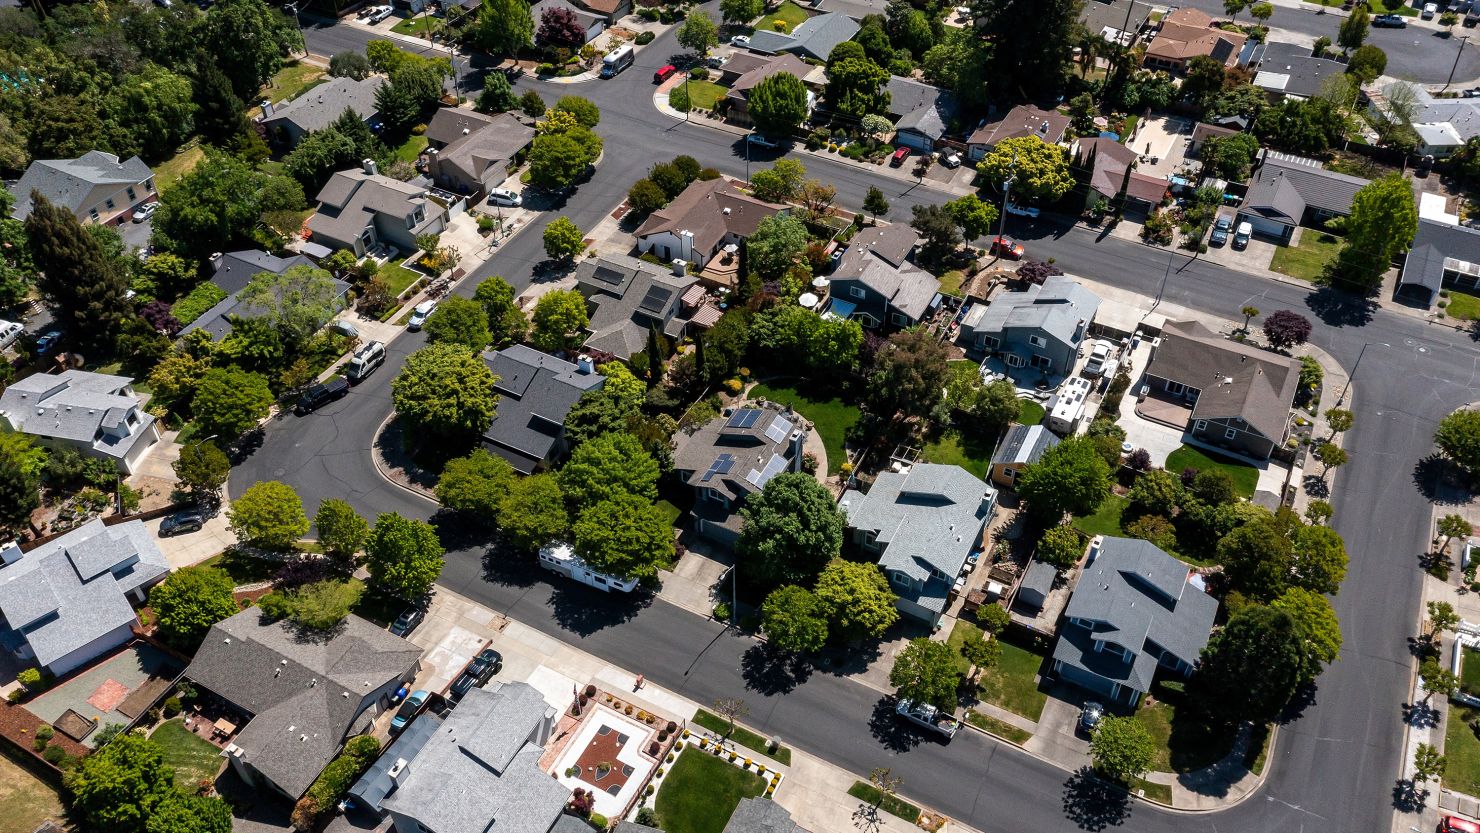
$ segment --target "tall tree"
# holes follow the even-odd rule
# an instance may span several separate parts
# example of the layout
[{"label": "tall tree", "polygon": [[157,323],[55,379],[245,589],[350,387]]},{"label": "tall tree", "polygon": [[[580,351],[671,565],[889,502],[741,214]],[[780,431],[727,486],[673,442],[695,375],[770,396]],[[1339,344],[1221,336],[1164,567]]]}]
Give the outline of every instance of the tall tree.
[{"label": "tall tree", "polygon": [[516,478],[513,468],[506,460],[480,447],[473,450],[469,455],[448,461],[438,479],[435,491],[437,498],[444,506],[491,522],[499,516],[499,504]]},{"label": "tall tree", "polygon": [[1110,494],[1109,467],[1096,449],[1092,440],[1085,437],[1071,437],[1045,452],[1037,463],[1027,467],[1019,477],[1017,487],[1020,496],[1027,501],[1029,512],[1043,520],[1056,522],[1066,513],[1081,515],[1092,513]]},{"label": "tall tree", "polygon": [[720,7],[724,22],[734,24],[743,24],[753,20],[764,12],[764,0],[721,0]]},{"label": "tall tree", "polygon": [[875,360],[877,368],[871,379],[870,393],[876,414],[890,419],[899,412],[909,416],[921,416],[930,412],[940,400],[948,375],[948,353],[945,346],[924,330],[905,330],[893,334],[878,352]]},{"label": "tall tree", "polygon": [[897,599],[878,565],[835,559],[819,574],[814,593],[831,624],[832,633],[838,638],[850,640],[880,637],[898,621],[899,613],[895,605]]},{"label": "tall tree", "polygon": [[1090,743],[1092,764],[1095,771],[1115,781],[1125,783],[1141,776],[1149,769],[1154,756],[1155,744],[1145,724],[1130,716],[1107,716],[1096,726]]},{"label": "tall tree", "polygon": [[494,418],[498,399],[494,386],[496,379],[486,363],[469,349],[459,344],[442,343],[428,346],[409,355],[401,372],[392,384],[392,400],[398,414],[406,418],[413,427],[437,437],[458,440],[468,439],[487,428]]},{"label": "tall tree", "polygon": [[511,483],[498,505],[500,528],[507,541],[518,550],[531,551],[567,535],[570,528],[570,520],[565,508],[565,499],[554,473],[542,473],[517,479]]},{"label": "tall tree", "polygon": [[201,31],[202,43],[209,54],[214,58],[231,81],[237,96],[246,101],[254,100],[257,93],[280,68],[284,59],[293,53],[305,50],[303,39],[293,18],[281,13],[261,0],[222,0],[210,8]]},{"label": "tall tree", "polygon": [[625,432],[614,432],[583,443],[573,452],[570,459],[559,473],[560,486],[570,505],[577,512],[606,498],[620,494],[631,494],[652,502],[657,500],[658,464],[635,437]]},{"label": "tall tree", "polygon": [[863,203],[863,209],[873,216],[876,222],[880,216],[888,213],[890,204],[882,191],[876,186],[870,186]]},{"label": "tall tree", "polygon": [[1460,466],[1466,469],[1473,475],[1480,473],[1480,410],[1459,410],[1448,415],[1441,420],[1434,436],[1435,443],[1443,454]]},{"label": "tall tree", "polygon": [[1050,145],[1035,135],[1006,139],[1000,142],[978,163],[978,169],[999,192],[1007,180],[1012,179],[1011,191],[1014,201],[1050,203],[1057,201],[1070,191],[1075,184],[1065,152],[1056,145]]},{"label": "tall tree", "polygon": [[91,829],[112,831],[116,833],[146,833],[146,827],[154,810],[178,797],[174,779],[174,769],[165,763],[161,748],[153,741],[139,734],[120,734],[94,753],[83,758],[80,767],[69,775],[65,783],[71,796],[71,809],[75,819]]},{"label": "tall tree", "polygon": [[260,195],[266,178],[249,164],[233,156],[208,150],[204,160],[160,196],[160,208],[153,219],[154,241],[160,248],[194,259],[203,260],[213,252],[231,251],[252,240],[252,232],[261,218]]},{"label": "tall tree", "polygon": [[273,399],[267,380],[263,376],[232,366],[211,369],[202,376],[190,405],[199,430],[228,443],[234,441],[244,433],[253,428],[268,415]]},{"label": "tall tree", "polygon": [[761,585],[805,584],[817,576],[841,548],[845,517],[837,508],[830,492],[810,475],[794,472],[774,476],[759,493],[751,493],[740,509],[744,522],[735,549],[748,575]]},{"label": "tall tree", "polygon": [[53,204],[37,190],[31,194],[32,208],[25,225],[30,254],[39,272],[36,283],[69,331],[69,335],[85,350],[109,354],[132,311],[127,295],[130,289],[128,276],[116,260],[107,256],[96,237],[90,234],[69,210]]},{"label": "tall tree", "polygon": [[229,476],[230,460],[224,452],[210,440],[184,444],[180,446],[179,457],[171,464],[180,484],[193,495],[200,497],[215,497]]},{"label": "tall tree", "polygon": [[800,219],[790,214],[777,214],[764,218],[746,241],[746,260],[749,268],[767,279],[778,279],[792,266],[805,249],[809,238],[804,224]]},{"label": "tall tree", "polygon": [[239,612],[240,606],[233,596],[234,582],[225,571],[211,567],[191,566],[172,573],[164,581],[150,589],[148,594],[149,606],[154,612],[163,636],[173,645],[190,652],[199,646],[211,626]]},{"label": "tall tree", "polygon": [[548,7],[543,10],[535,39],[537,43],[548,48],[562,48],[575,51],[585,42],[586,30],[577,17],[572,9],[561,7]]},{"label": "tall tree", "polygon": [[897,654],[888,679],[899,698],[934,705],[949,712],[954,710],[957,690],[963,678],[957,663],[955,651],[945,642],[922,637],[912,640]]},{"label": "tall tree", "polygon": [[229,527],[239,540],[253,546],[279,551],[287,551],[309,530],[309,524],[301,500],[292,487],[278,481],[264,481],[256,483],[236,498],[227,511]]},{"label": "tall tree", "polygon": [[584,297],[572,290],[556,290],[543,294],[535,305],[531,341],[538,348],[552,352],[570,347],[577,343],[589,321]]},{"label": "tall tree", "polygon": [[464,346],[475,351],[480,351],[489,344],[491,337],[486,310],[483,305],[474,300],[454,295],[441,301],[423,326],[431,343],[448,342]]},{"label": "tall tree", "polygon": [[1413,192],[1407,179],[1396,173],[1370,182],[1357,192],[1346,225],[1346,240],[1336,263],[1334,275],[1339,282],[1357,291],[1369,292],[1377,288],[1395,256],[1409,248],[1417,231],[1417,211]]},{"label": "tall tree", "polygon": [[310,337],[330,320],[340,307],[340,295],[332,277],[327,271],[306,265],[291,267],[280,274],[265,271],[255,274],[237,296],[244,308],[253,310],[252,317],[266,321],[276,328],[290,351],[299,351]]},{"label": "tall tree", "polygon": [[0,430],[0,527],[14,528],[25,525],[30,515],[40,504],[40,487],[42,474],[47,462],[46,452],[34,444],[29,435]]},{"label": "tall tree", "polygon": [[791,135],[807,115],[807,90],[797,77],[787,72],[778,72],[765,78],[751,89],[748,100],[748,112],[757,130],[762,133],[784,138]]},{"label": "tall tree", "polygon": [[1338,619],[1327,597],[1317,592],[1295,587],[1288,590],[1270,604],[1271,608],[1290,614],[1300,633],[1305,653],[1305,660],[1302,666],[1301,680],[1305,683],[1313,682],[1325,667],[1337,660],[1342,643],[1342,638]]},{"label": "tall tree", "polygon": [[1080,4],[1074,0],[975,0],[970,6],[976,33],[990,48],[985,79],[997,95],[1017,99],[1057,94],[1070,72],[1070,49]]},{"label": "tall tree", "polygon": [[690,12],[679,29],[676,38],[679,44],[703,56],[718,42],[718,28],[712,17],[707,13],[697,9]]},{"label": "tall tree", "polygon": [[995,206],[982,200],[974,194],[968,194],[946,203],[945,208],[961,229],[965,240],[970,241],[985,236],[990,233],[992,225],[998,218],[998,212]]},{"label": "tall tree", "polygon": [[911,207],[913,217],[909,225],[921,235],[924,242],[920,252],[920,259],[925,263],[934,267],[942,266],[946,258],[957,250],[962,241],[960,227],[951,211],[946,206],[917,204]]},{"label": "tall tree", "polygon": [[482,0],[476,23],[468,32],[470,39],[481,48],[496,54],[515,55],[533,45],[534,22],[528,5],[521,0]]},{"label": "tall tree", "polygon": [[1199,701],[1213,714],[1231,722],[1246,721],[1266,722],[1278,717],[1306,673],[1306,653],[1302,634],[1293,616],[1283,610],[1257,605],[1242,608],[1232,616],[1223,630],[1213,637],[1203,652],[1202,665],[1192,684]]},{"label": "tall tree", "polygon": [[322,501],[315,515],[314,524],[318,531],[318,540],[328,553],[348,563],[352,563],[356,555],[365,544],[369,534],[369,523],[346,501],[337,498]]},{"label": "tall tree", "polygon": [[786,585],[773,591],[766,597],[761,609],[762,628],[771,647],[789,653],[807,653],[819,650],[825,645],[828,635],[828,623],[825,610],[811,591],[795,585]]},{"label": "tall tree", "polygon": [[828,82],[825,95],[829,103],[837,113],[852,118],[884,112],[889,102],[889,93],[883,89],[890,77],[889,72],[865,57],[845,59],[830,63],[827,74]]},{"label": "tall tree", "polygon": [[574,548],[583,560],[595,570],[624,579],[650,579],[656,576],[658,569],[671,563],[674,555],[674,531],[660,510],[649,500],[631,494],[615,494],[583,511],[573,526]]},{"label": "tall tree", "polygon": [[374,583],[405,599],[418,599],[428,591],[442,570],[445,551],[434,528],[426,522],[405,518],[396,513],[384,513],[378,517],[367,541],[365,564]]},{"label": "tall tree", "polygon": [[1349,52],[1362,46],[1367,36],[1370,24],[1370,13],[1365,5],[1358,5],[1346,17],[1339,26],[1337,41],[1338,45]]}]

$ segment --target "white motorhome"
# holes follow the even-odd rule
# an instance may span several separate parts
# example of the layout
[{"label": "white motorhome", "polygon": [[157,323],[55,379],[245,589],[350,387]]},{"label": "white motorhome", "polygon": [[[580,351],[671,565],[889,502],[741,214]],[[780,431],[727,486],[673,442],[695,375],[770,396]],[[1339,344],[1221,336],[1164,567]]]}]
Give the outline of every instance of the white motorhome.
[{"label": "white motorhome", "polygon": [[574,551],[571,545],[561,542],[552,542],[541,549],[538,555],[540,566],[593,588],[605,591],[632,592],[638,584],[637,579],[622,579],[598,572],[589,568]]},{"label": "white motorhome", "polygon": [[1088,396],[1093,386],[1092,380],[1082,377],[1074,377],[1066,381],[1050,402],[1049,414],[1046,423],[1052,431],[1064,436],[1074,433],[1085,414]]},{"label": "white motorhome", "polygon": [[600,75],[603,78],[610,78],[614,77],[632,64],[634,60],[634,47],[630,44],[624,44],[606,55],[603,59]]}]

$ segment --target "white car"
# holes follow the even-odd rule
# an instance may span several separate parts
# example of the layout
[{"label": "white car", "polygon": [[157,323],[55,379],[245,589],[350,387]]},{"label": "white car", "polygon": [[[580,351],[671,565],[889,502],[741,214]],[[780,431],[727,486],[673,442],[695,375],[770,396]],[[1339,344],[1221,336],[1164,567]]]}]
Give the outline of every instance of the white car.
[{"label": "white car", "polygon": [[1040,208],[1030,206],[1024,207],[1009,203],[1006,206],[1007,213],[1019,216],[1025,216],[1033,218],[1037,218],[1040,214]]},{"label": "white car", "polygon": [[150,218],[157,211],[159,204],[156,202],[151,202],[140,206],[134,211],[131,218],[133,223],[140,223]]},{"label": "white car", "polygon": [[508,207],[520,207],[522,204],[522,197],[517,193],[508,189],[498,188],[494,188],[489,191],[487,199],[487,204]]},{"label": "white car", "polygon": [[1427,3],[1422,7],[1421,18],[1425,20],[1430,20],[1434,18],[1438,10],[1437,3]]},{"label": "white car", "polygon": [[940,162],[946,167],[952,169],[958,168],[963,163],[960,157],[956,152],[951,152],[941,157]]},{"label": "white car", "polygon": [[1093,343],[1090,355],[1083,369],[1084,375],[1094,378],[1103,374],[1114,350],[1114,345],[1104,340],[1098,340]]},{"label": "white car", "polygon": [[380,5],[369,10],[365,17],[365,21],[370,24],[376,24],[387,19],[392,15],[393,11],[392,7],[387,5]]},{"label": "white car", "polygon": [[776,140],[759,133],[750,133],[747,137],[748,142],[764,148],[776,148],[780,147],[780,143]]},{"label": "white car", "polygon": [[4,320],[0,320],[0,349],[7,347],[18,339],[24,329],[23,325],[19,323]]},{"label": "white car", "polygon": [[744,48],[748,48],[750,44],[750,37],[742,35],[737,35],[731,38],[730,43],[733,46]]},{"label": "white car", "polygon": [[427,300],[417,305],[414,309],[407,325],[407,329],[413,332],[421,330],[426,321],[435,309],[437,305],[436,300]]}]

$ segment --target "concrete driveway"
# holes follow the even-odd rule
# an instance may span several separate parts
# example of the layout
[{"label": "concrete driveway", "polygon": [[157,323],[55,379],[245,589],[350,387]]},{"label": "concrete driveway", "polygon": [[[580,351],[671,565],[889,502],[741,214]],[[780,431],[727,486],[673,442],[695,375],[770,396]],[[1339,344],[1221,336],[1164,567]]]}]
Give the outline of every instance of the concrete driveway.
[{"label": "concrete driveway", "polygon": [[1071,770],[1076,770],[1090,763],[1088,739],[1080,736],[1075,732],[1082,705],[1093,697],[1082,690],[1064,685],[1058,685],[1052,689],[1039,718],[1037,732],[1025,743],[1025,748]]},{"label": "concrete driveway", "polygon": [[172,571],[197,564],[223,552],[237,543],[236,536],[229,530],[224,501],[221,509],[213,516],[208,519],[201,530],[168,537],[159,537],[159,531],[164,518],[145,521],[145,525],[156,538],[156,543],[169,562]]},{"label": "concrete driveway", "polygon": [[152,218],[139,223],[134,223],[126,219],[116,227],[123,241],[127,251],[135,251],[146,247],[152,234]]}]

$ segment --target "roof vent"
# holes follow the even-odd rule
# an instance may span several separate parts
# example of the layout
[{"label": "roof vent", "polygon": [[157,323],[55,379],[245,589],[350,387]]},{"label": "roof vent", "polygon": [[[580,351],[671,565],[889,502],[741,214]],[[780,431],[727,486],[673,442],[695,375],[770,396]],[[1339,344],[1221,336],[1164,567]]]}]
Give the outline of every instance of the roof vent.
[{"label": "roof vent", "polygon": [[722,209],[722,213],[727,216],[731,214],[731,207],[725,207]]},{"label": "roof vent", "polygon": [[231,644],[231,640],[229,637],[223,639],[223,644],[227,645]]},{"label": "roof vent", "polygon": [[308,736],[305,734],[300,734],[300,739],[299,737],[300,742],[305,742],[308,740]]}]

